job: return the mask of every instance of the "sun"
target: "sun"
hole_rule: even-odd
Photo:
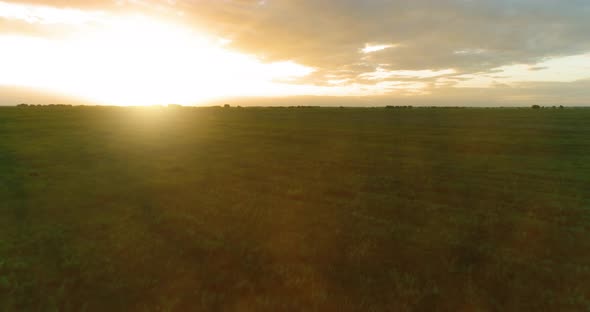
[[[227,40],[198,32],[190,28],[144,16],[102,17],[99,26],[87,26],[58,39],[21,36],[0,36],[0,46],[12,48],[1,52],[0,67],[4,69],[0,75],[0,84],[6,84],[33,87],[87,99],[98,104],[123,105],[146,105],[176,103],[181,104],[195,104],[218,97],[243,96],[263,96],[288,95],[290,88],[275,81],[300,77],[311,73],[313,69],[289,61],[270,63],[265,63],[254,56],[240,53],[229,49]]]

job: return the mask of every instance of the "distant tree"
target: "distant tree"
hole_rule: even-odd
[[[225,103],[224,108],[230,108],[231,107],[230,104],[226,104]]]
[[[532,105],[532,108],[535,109],[539,109],[542,108],[538,105]]]
[[[412,106],[398,106],[388,105],[384,108],[389,109],[410,109],[414,107]]]
[[[565,108],[562,104],[561,106],[560,104],[559,109],[564,109]]]
[[[22,104],[18,104],[17,107],[28,107],[29,105],[25,103],[20,103]]]

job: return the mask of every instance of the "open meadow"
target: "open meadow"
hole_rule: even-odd
[[[234,108],[0,107],[0,311],[471,311],[590,311],[590,109],[534,109]]]

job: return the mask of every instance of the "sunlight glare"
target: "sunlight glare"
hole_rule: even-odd
[[[34,87],[85,98],[103,104],[126,105],[147,105],[171,103],[192,104],[212,98],[242,95],[279,95],[288,90],[275,81],[283,81],[310,74],[313,69],[289,61],[272,63],[264,63],[255,57],[227,50],[228,41],[211,37],[177,25],[167,24],[142,16],[129,16],[124,18],[111,18],[104,21],[102,27],[92,30],[86,29],[63,39],[47,39],[23,36],[0,36],[0,46],[9,48],[0,51],[0,84]]]

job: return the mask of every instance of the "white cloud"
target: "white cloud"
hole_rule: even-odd
[[[455,69],[447,69],[435,71],[436,70],[387,70],[379,67],[376,71],[362,74],[358,77],[363,78],[370,80],[380,80],[392,78],[414,78],[418,79],[438,77],[440,76],[449,75],[456,73]]]
[[[465,79],[456,85],[456,87],[490,87],[496,84],[505,84],[512,85],[525,82],[573,82],[590,78],[590,54],[572,55],[571,56],[551,58],[541,62],[532,65],[526,64],[518,64],[498,67],[491,70],[491,73],[460,75],[454,77]]]
[[[17,4],[1,1],[0,2],[0,17],[2,18],[19,20],[34,24],[61,24],[78,25],[98,21],[102,21],[105,16],[105,12],[95,11],[84,11],[76,9],[66,9],[35,5]]]
[[[375,52],[380,51],[391,48],[396,47],[396,45],[390,44],[381,44],[375,45],[365,44],[365,46],[361,51],[366,54],[367,53],[371,53]]]

